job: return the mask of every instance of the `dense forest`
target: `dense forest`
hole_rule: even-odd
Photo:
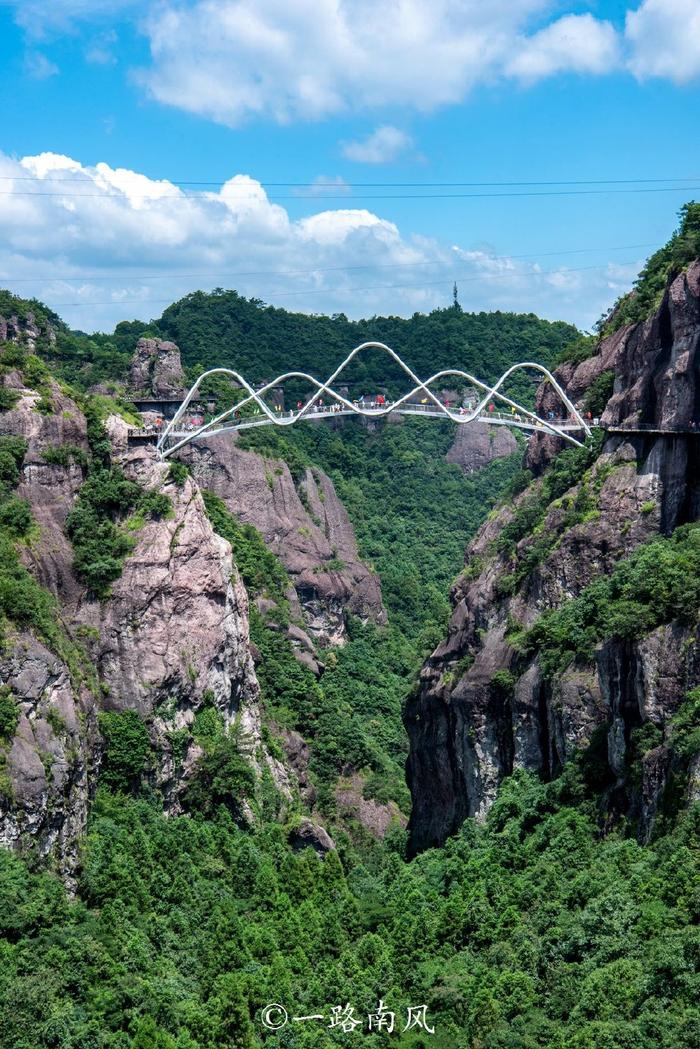
[[[392,346],[421,379],[444,369],[460,368],[481,379],[494,381],[517,360],[534,360],[546,365],[579,333],[570,325],[562,322],[548,323],[532,314],[488,313],[466,313],[456,306],[406,318],[380,317],[350,322],[343,314],[332,317],[299,315],[240,297],[234,292],[220,290],[207,295],[198,291],[168,308],[158,322],[158,330],[182,346],[184,362],[196,369],[224,365],[234,368],[251,380],[268,381],[288,370],[304,371],[325,380],[354,346],[374,340]],[[354,394],[371,394],[382,388],[393,394],[406,389],[406,375],[385,355],[375,350],[358,357],[342,374]],[[523,395],[528,389],[527,378],[509,387]]]

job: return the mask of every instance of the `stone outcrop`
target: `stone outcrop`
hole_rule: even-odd
[[[137,344],[129,375],[129,385],[135,394],[148,395],[155,397],[174,397],[183,396],[187,385],[181,361],[180,350],[175,343],[154,338],[140,338]]]
[[[29,311],[22,315],[11,313],[6,316],[0,315],[0,364],[2,359],[2,343],[21,343],[31,351],[35,350],[38,340],[44,338],[51,343],[55,342],[55,334],[50,325],[39,324],[33,312]]]
[[[82,589],[72,573],[72,549],[64,530],[65,519],[72,507],[85,473],[79,459],[88,455],[85,418],[75,402],[63,393],[57,384],[52,384],[51,398],[54,406],[53,414],[44,415],[33,409],[38,397],[36,391],[23,389],[18,383],[21,397],[14,409],[0,414],[0,435],[21,436],[28,442],[17,495],[29,501],[39,534],[23,549],[23,558],[42,584],[62,602],[69,604],[77,600]],[[62,446],[72,449],[66,463],[52,462],[52,453]]]
[[[335,847],[335,843],[325,829],[320,825],[307,818],[302,818],[297,825],[290,831],[289,842],[296,851],[309,847],[313,848],[319,856],[323,856]]]
[[[357,822],[374,837],[381,840],[392,827],[405,828],[407,822],[406,818],[394,801],[382,803],[372,798],[364,797],[364,777],[358,772],[351,772],[340,777],[334,791],[339,814]]]
[[[512,431],[504,426],[493,426],[480,422],[476,422],[458,426],[454,441],[446,456],[447,461],[458,465],[466,475],[482,468],[492,461],[512,454],[518,450],[518,443]]]
[[[51,854],[71,884],[78,864],[78,839],[84,833],[92,784],[93,767],[99,753],[94,700],[88,689],[72,681],[68,667],[31,634],[25,633],[8,637],[0,663],[0,679],[9,688],[17,706],[19,717],[14,737],[7,748],[0,773],[0,843],[7,847],[24,848],[32,841],[42,857]]]
[[[670,284],[660,309],[644,323],[626,328],[603,340],[594,356],[578,365],[565,364],[556,375],[580,406],[588,386],[605,370],[615,371],[614,389],[602,420],[609,426],[639,426],[639,432],[608,435],[599,457],[577,485],[551,505],[536,533],[521,538],[514,554],[497,552],[496,541],[520,504],[537,493],[541,480],[486,521],[467,552],[467,570],[453,589],[453,612],[447,635],[424,666],[418,691],[408,703],[405,719],[411,742],[407,770],[413,801],[410,829],[413,852],[443,842],[468,816],[485,817],[503,777],[520,768],[553,777],[576,752],[604,740],[603,760],[607,770],[606,804],[611,815],[624,810],[637,824],[640,839],[649,836],[674,755],[666,744],[670,720],[685,694],[700,682],[700,644],[696,632],[672,623],[635,642],[608,642],[597,647],[590,665],[573,665],[553,679],[544,679],[536,653],[525,665],[511,642],[515,631],[529,628],[543,611],[560,607],[648,539],[699,517],[700,441],[693,428],[700,420],[700,267],[697,262]],[[639,790],[627,783],[632,732],[646,723],[658,727],[665,742],[643,756]],[[561,442],[538,434],[530,441],[525,463],[538,475],[545,469]],[[552,388],[544,384],[538,393],[538,410],[554,409]],[[507,580],[526,559],[533,567],[513,589]],[[585,510],[571,518],[568,511],[578,504]],[[660,435],[651,429],[679,431]]]
[[[100,631],[94,657],[107,693],[102,705],[107,709],[135,709],[149,721],[154,742],[163,760],[157,777],[170,809],[179,810],[179,798],[198,757],[195,743],[177,765],[170,742],[172,733],[192,726],[196,712],[206,702],[212,702],[229,727],[235,719],[246,739],[251,756],[262,753],[279,789],[287,796],[291,795],[286,769],[264,752],[258,687],[249,643],[247,594],[236,569],[229,543],[213,532],[197,484],[189,477],[180,488],[167,480],[168,466],[156,459],[150,446],[127,445],[125,424],[114,416],[110,421],[111,437],[124,473],[146,487],[169,496],[173,516],[146,522],[137,535],[135,545],[107,602],[83,601],[79,614],[82,621]]]
[[[218,495],[238,519],[254,526],[287,569],[294,588],[293,603],[303,616],[306,630],[317,644],[324,646],[342,643],[345,638],[345,612],[380,623],[386,622],[379,579],[360,559],[352,526],[329,478],[319,469],[307,469],[296,484],[286,463],[240,449],[227,437],[214,437],[190,446],[182,457],[188,462],[198,483]]]

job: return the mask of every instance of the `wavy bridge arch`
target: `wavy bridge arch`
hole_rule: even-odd
[[[191,387],[173,418],[165,428],[157,444],[160,456],[166,458],[182,447],[202,437],[237,431],[263,425],[290,426],[304,419],[325,418],[354,414],[375,419],[394,413],[405,414],[427,414],[433,417],[445,416],[461,426],[477,420],[524,429],[550,432],[579,447],[582,442],[572,434],[590,434],[590,428],[549,370],[536,362],[523,362],[511,365],[492,387],[467,372],[457,369],[441,370],[422,382],[395,351],[383,343],[368,341],[355,347],[324,383],[307,373],[292,371],[282,374],[256,391],[236,370],[223,367],[213,368],[203,373]],[[349,400],[331,387],[343,371],[358,354],[371,349],[380,350],[391,357],[415,385],[408,393],[386,405],[367,408]],[[514,372],[526,369],[535,370],[544,376],[554,388],[572,421],[559,424],[541,418],[500,392],[501,387]],[[179,431],[177,427],[204,380],[216,374],[231,376],[248,394],[245,398],[210,421],[189,432]],[[483,396],[474,409],[463,413],[454,411],[440,401],[430,388],[433,383],[455,377],[465,381],[483,392]],[[298,411],[281,414],[270,409],[263,399],[265,394],[291,379],[302,379],[317,389]],[[494,418],[482,414],[490,401],[498,401],[513,410],[519,417]],[[233,415],[252,402],[257,404],[263,416],[260,420],[240,419]],[[325,395],[331,397],[342,409],[329,411],[317,403]],[[434,410],[420,408],[410,400],[422,392]]]

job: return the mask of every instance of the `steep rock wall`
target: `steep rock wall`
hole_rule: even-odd
[[[637,820],[641,838],[649,835],[673,755],[663,746],[644,756],[641,787],[634,793],[625,782],[626,758],[633,729],[650,722],[667,735],[669,722],[686,692],[700,681],[698,638],[694,631],[671,623],[637,642],[598,645],[591,665],[575,665],[552,680],[544,680],[536,655],[524,669],[509,639],[514,627],[527,628],[547,609],[558,608],[652,536],[698,518],[700,436],[692,429],[700,420],[700,264],[695,263],[670,284],[659,311],[646,322],[625,329],[602,341],[594,357],[577,366],[564,365],[557,375],[579,405],[591,383],[605,370],[615,370],[614,390],[602,420],[608,426],[642,426],[639,433],[609,434],[597,459],[581,480],[549,509],[536,531],[520,539],[514,554],[497,551],[498,538],[519,507],[539,491],[540,480],[486,522],[467,552],[467,570],[453,590],[453,612],[447,636],[424,666],[419,687],[407,706],[406,723],[411,743],[407,771],[413,802],[410,831],[413,852],[441,843],[469,816],[483,818],[494,799],[501,779],[519,767],[553,777],[572,756],[604,733],[609,781],[606,799],[611,813],[625,809]],[[531,439],[525,464],[541,474],[561,444],[539,434]],[[553,393],[545,383],[539,390],[538,409],[547,411]],[[517,667],[513,688],[497,672]],[[676,431],[662,435],[651,433],[645,426]],[[517,573],[521,564],[532,566],[520,580]],[[572,517],[570,508],[578,506],[586,511]],[[536,555],[536,543],[543,542],[541,558]]]
[[[447,461],[458,465],[466,475],[482,468],[495,459],[505,457],[512,454],[518,450],[518,443],[511,430],[503,426],[489,426],[485,423],[476,422],[458,426],[453,443],[446,456]]]
[[[142,394],[149,394],[156,397],[169,397],[183,395],[187,384],[181,362],[180,348],[174,343],[152,338],[140,338],[137,344],[129,375],[129,383],[133,390]]]
[[[246,737],[249,759],[259,774],[267,767],[282,795],[291,797],[293,781],[284,766],[269,755],[263,745],[259,693],[249,642],[247,596],[235,566],[230,545],[213,531],[195,482],[189,478],[181,489],[167,480],[168,466],[157,461],[153,447],[129,444],[126,424],[114,416],[109,421],[114,461],[147,489],[163,491],[172,502],[172,514],[158,520],[148,520],[134,533],[134,546],[108,598],[98,602],[72,572],[73,550],[63,528],[86,474],[75,455],[87,452],[86,421],[80,409],[53,384],[54,413],[46,416],[36,411],[36,392],[22,389],[17,407],[0,415],[0,434],[23,434],[28,444],[17,493],[29,502],[38,532],[20,554],[37,579],[58,599],[57,614],[71,651],[92,668],[91,675],[69,666],[32,635],[9,633],[0,663],[0,683],[11,689],[20,713],[17,729],[0,754],[0,841],[17,848],[37,848],[41,854],[50,853],[70,881],[101,761],[102,747],[97,724],[97,711],[135,709],[146,719],[158,762],[153,776],[169,811],[179,811],[181,795],[202,753],[192,740],[185,756],[173,754],[172,733],[191,725],[203,703],[213,703],[229,726],[235,717]],[[68,445],[74,450],[67,462],[46,462],[46,451]]]
[[[342,643],[345,637],[345,611],[379,623],[386,622],[379,579],[360,559],[352,526],[329,478],[319,469],[307,469],[296,485],[286,463],[240,449],[227,436],[204,440],[189,447],[183,457],[190,465],[199,485],[216,493],[238,519],[257,528],[270,548],[280,559],[289,573],[294,589],[293,597],[303,615],[307,630],[318,644],[324,646]]]

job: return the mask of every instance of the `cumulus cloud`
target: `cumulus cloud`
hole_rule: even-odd
[[[549,0],[458,0],[388,0],[380,5],[372,0],[195,0],[176,3],[164,0],[145,18],[144,26],[151,42],[152,66],[141,73],[141,81],[155,99],[233,126],[250,117],[270,117],[280,122],[327,117],[337,112],[401,104],[423,111],[462,100],[475,83],[505,75],[521,51],[540,50],[539,61],[531,51],[528,74],[531,79],[573,66],[591,72],[601,71],[609,61],[611,28],[589,16],[560,21],[550,39],[537,33],[531,41],[524,32],[531,19],[548,13]]]
[[[620,58],[620,48],[615,28],[608,22],[601,22],[589,14],[565,16],[545,27],[530,37],[523,39],[513,58],[506,66],[506,72],[526,80],[536,80],[565,71],[600,75],[609,72],[618,66]]]
[[[17,21],[34,37],[65,29],[87,21],[101,27],[120,16],[133,18],[150,43],[151,63],[135,75],[150,96],[160,102],[233,127],[253,117],[281,122],[322,119],[344,112],[403,106],[422,112],[463,101],[475,84],[513,77],[527,83],[564,73],[595,75],[627,69],[639,77],[664,76],[683,83],[700,74],[700,5],[697,0],[643,0],[627,12],[625,29],[589,14],[566,13],[552,21],[552,0],[424,0],[253,0],[52,0],[0,0],[15,9]],[[110,62],[113,50],[98,39],[86,49],[89,62]]]
[[[138,172],[101,163],[89,168],[71,157],[45,153],[18,161],[0,153],[0,177],[14,195],[0,194],[0,285],[27,297],[36,296],[51,305],[76,328],[109,330],[120,319],[157,317],[168,303],[193,290],[225,286],[287,308],[315,312],[344,312],[354,317],[385,313],[403,315],[450,304],[453,280],[459,283],[461,304],[468,309],[520,309],[589,324],[611,300],[612,275],[605,270],[580,272],[559,267],[543,270],[529,261],[498,257],[493,251],[473,251],[399,229],[395,223],[362,207],[323,208],[298,219],[270,198],[260,182],[248,174],[236,174],[216,190],[189,195],[168,180],[152,180]]]
[[[641,79],[654,76],[669,78],[679,83],[686,82],[700,75],[700,3],[696,0],[643,0],[641,7],[627,13],[625,35],[631,51],[629,67],[635,75]]]
[[[383,125],[378,127],[364,140],[345,142],[342,147],[343,155],[348,159],[359,163],[378,164],[390,163],[395,160],[408,150],[413,144],[411,137],[399,129],[390,125]]]

